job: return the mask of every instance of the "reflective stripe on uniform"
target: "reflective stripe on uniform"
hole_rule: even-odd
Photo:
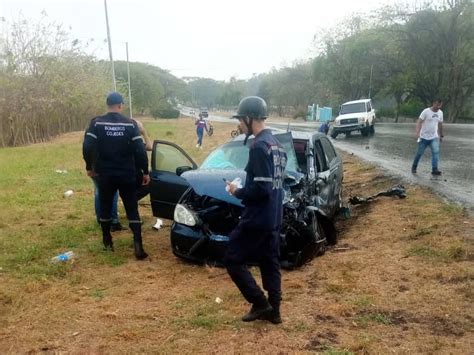
[[[100,220],[99,218],[100,222],[109,222],[113,220],[111,218],[107,219],[100,218]]]
[[[140,224],[143,222],[140,220],[129,220],[129,223],[132,224]]]
[[[269,182],[273,182],[273,178],[269,177],[254,177],[254,181]]]
[[[134,141],[138,139],[142,139],[143,140],[141,136],[136,136],[132,138],[132,141]]]
[[[124,126],[129,126],[134,127],[134,124],[130,123],[110,122],[95,122],[95,125],[107,125]]]
[[[89,132],[88,131],[86,135],[88,135],[96,139],[97,139],[97,136],[94,134]]]

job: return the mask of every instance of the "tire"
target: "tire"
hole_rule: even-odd
[[[375,133],[375,124],[372,124],[369,129],[369,133],[370,135],[374,135]]]
[[[330,135],[333,139],[336,139],[337,135],[338,137],[338,132],[332,131]]]
[[[234,138],[238,136],[239,134],[240,133],[236,130],[232,130],[231,133],[231,137]]]
[[[338,194],[338,199],[335,211],[335,215],[337,215],[340,211],[343,205],[342,189],[342,185]]]
[[[348,132],[344,132],[346,137],[350,137],[351,135],[351,131],[346,131]]]
[[[305,230],[305,234],[306,234],[309,241],[305,249],[301,251],[301,258],[300,262],[304,263],[310,260],[314,257],[323,255],[325,253],[327,244],[326,236],[323,227],[314,212],[309,218],[308,224]]]
[[[310,227],[314,230],[316,240],[320,245],[320,246],[316,251],[315,256],[321,256],[325,254],[327,245],[326,237],[324,231],[324,230],[321,224],[317,219],[318,218],[313,218],[314,223],[315,224]]]
[[[365,137],[369,135],[370,130],[370,126],[366,125],[368,126],[366,126],[360,130],[361,134],[361,135]]]

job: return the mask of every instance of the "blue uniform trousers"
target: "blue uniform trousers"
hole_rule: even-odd
[[[279,257],[279,230],[270,231],[247,230],[238,225],[231,233],[224,261],[227,270],[231,278],[248,302],[259,306],[266,303],[266,297],[247,267],[247,263],[255,263],[259,266],[261,274],[263,287],[268,293],[268,301],[275,310],[279,310],[281,295],[281,279]]]
[[[100,212],[100,219],[102,230],[104,235],[110,234],[111,212],[114,196],[118,190],[126,211],[126,214],[129,221],[129,225],[135,237],[141,235],[141,222],[138,210],[138,206],[136,192],[136,180],[135,176],[131,177],[125,177],[109,176],[102,174],[98,177],[99,194],[101,211]]]

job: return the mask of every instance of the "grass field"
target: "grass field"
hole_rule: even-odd
[[[336,221],[340,239],[335,248],[298,270],[283,273],[283,325],[275,326],[265,322],[242,323],[239,318],[249,308],[223,269],[188,264],[174,257],[169,246],[169,220],[159,232],[151,228],[155,221],[148,200],[141,201],[140,210],[144,224],[144,245],[151,258],[143,262],[134,260],[131,234],[128,230],[114,234],[116,253],[104,253],[101,247],[100,229],[95,221],[93,206],[93,185],[85,173],[81,152],[82,132],[62,136],[49,143],[0,150],[0,353],[285,353],[355,354],[359,353],[396,354],[440,353],[467,354],[474,348],[473,327],[473,305],[474,288],[473,251],[474,221],[458,206],[444,203],[425,188],[407,185],[408,197],[404,200],[381,198],[367,205],[353,207],[349,219]],[[195,149],[195,133],[193,119],[182,118],[178,120],[145,120],[145,126],[152,138],[168,140],[179,143],[199,164],[213,148],[227,140],[234,125],[215,123],[215,136],[204,138],[204,150]],[[400,182],[383,175],[379,170],[344,153],[345,178],[344,183],[345,199],[353,195],[367,196]],[[77,256],[71,263],[51,264],[50,258],[66,250],[73,250]],[[63,198],[63,192],[70,189],[74,191],[73,197]],[[216,297],[222,298],[222,303],[215,303]],[[126,221],[120,205],[122,222]]]

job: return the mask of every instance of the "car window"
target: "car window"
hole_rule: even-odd
[[[367,104],[368,106],[368,111],[369,113],[372,109],[372,108],[370,100]]]
[[[153,169],[156,170],[169,172],[176,173],[176,167],[187,166],[193,167],[193,163],[180,151],[176,147],[166,144],[157,143],[155,146],[155,156]]]
[[[336,153],[332,145],[327,138],[323,137],[320,140],[324,150],[325,156],[326,154],[327,162],[330,164],[335,157],[336,157]]]
[[[341,107],[340,114],[346,114],[357,113],[366,112],[366,106],[364,102],[360,102],[362,103],[346,104],[342,105]]]
[[[294,140],[293,143],[296,157],[296,161],[299,169],[302,173],[307,173],[307,161],[306,152],[307,140]]]
[[[328,170],[328,162],[320,141],[316,140],[314,145],[315,157],[315,162],[316,166],[315,167],[317,172],[322,172]]]
[[[198,169],[244,169],[248,161],[248,153],[249,147],[252,143],[253,139],[250,139],[244,147],[242,140],[232,141],[227,143],[219,147],[208,155],[208,156]],[[298,171],[297,161],[292,142],[291,135],[287,134],[276,137],[281,143],[287,154],[287,161],[286,170],[296,172]]]
[[[239,145],[231,144],[226,144],[218,148],[209,154],[205,161],[201,164],[200,169],[244,169],[247,163],[248,159],[248,146],[243,146],[241,141]]]

